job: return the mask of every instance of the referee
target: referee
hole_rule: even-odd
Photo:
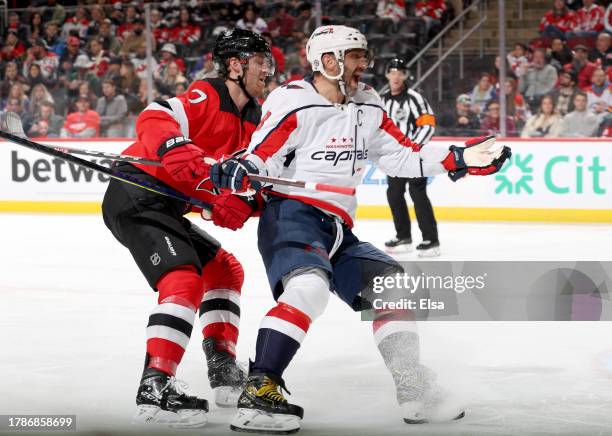
[[[387,251],[396,253],[407,252],[411,251],[412,238],[410,218],[405,198],[406,183],[409,187],[409,192],[414,204],[417,220],[424,241],[416,247],[417,252],[419,257],[431,257],[440,255],[437,225],[431,203],[426,192],[427,178],[405,178],[388,176],[387,198],[392,214],[397,237],[385,242]],[[391,59],[385,69],[388,82],[388,89],[381,95],[388,115],[406,136],[416,143],[422,146],[428,143],[434,133],[436,122],[431,106],[420,94],[409,88],[406,84],[408,76],[405,61],[399,58]]]

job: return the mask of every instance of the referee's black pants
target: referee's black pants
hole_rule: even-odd
[[[418,224],[422,234],[423,240],[434,241],[438,241],[437,225],[431,203],[427,195],[426,189],[427,185],[427,178],[412,178],[392,177],[388,176],[387,198],[392,214],[397,237],[400,239],[411,239],[411,224],[407,204],[405,199],[406,185],[409,184],[409,193],[414,205]]]

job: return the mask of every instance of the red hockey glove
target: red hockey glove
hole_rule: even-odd
[[[221,194],[216,196],[213,205],[211,216],[213,223],[218,226],[235,230],[242,228],[247,219],[253,214],[255,206],[248,197],[240,196],[232,194]],[[203,214],[205,220],[206,218]]]
[[[443,162],[444,167],[449,170],[448,176],[452,181],[456,181],[468,174],[475,175],[488,175],[493,174],[499,171],[505,162],[511,155],[511,150],[508,146],[499,147],[495,147],[495,137],[491,136],[479,137],[470,139],[465,143],[465,147],[458,147],[453,145],[449,147],[451,153],[447,156]]]
[[[158,155],[160,155],[162,164],[168,173],[177,181],[184,182],[200,181],[204,178],[208,177],[210,169],[210,165],[206,164],[204,160],[205,155],[202,150],[190,142],[189,139],[182,137],[171,138],[159,147]]]

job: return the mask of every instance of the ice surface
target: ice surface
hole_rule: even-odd
[[[392,381],[374,345],[370,326],[334,297],[325,313],[313,326],[285,377],[293,401],[306,409],[301,434],[357,435],[418,434],[470,435],[475,434],[612,434],[612,324],[603,322],[471,323],[426,322],[419,325],[424,362],[438,371],[440,380],[467,402],[467,417],[459,422],[442,425],[406,426],[400,418]],[[156,299],[125,249],[114,240],[99,216],[1,215],[2,243],[0,254],[0,414],[76,414],[79,431],[107,430],[120,434],[137,431],[129,424],[144,356],[146,322]],[[612,260],[612,225],[445,223],[439,223],[444,260]],[[257,250],[254,220],[239,232],[224,231],[206,223],[202,224],[242,261],[247,274],[243,293],[239,358],[246,360],[253,353],[258,324],[273,302]],[[196,393],[210,399],[214,398],[207,382],[199,328],[194,328],[194,335],[178,373]],[[358,236],[379,246],[393,234],[391,222],[361,220],[355,228]],[[228,422],[233,412],[212,406],[207,427],[196,432],[183,431],[179,434],[229,434]]]

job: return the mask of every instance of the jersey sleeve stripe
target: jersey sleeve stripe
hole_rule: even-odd
[[[171,106],[172,110],[176,115],[175,118],[178,122],[180,126],[182,134],[187,138],[189,138],[189,122],[182,102],[178,98],[174,97],[167,100],[168,104]]]
[[[297,116],[295,112],[286,117],[268,133],[262,142],[255,147],[251,153],[256,155],[265,161],[271,156],[273,155],[285,145],[290,135],[297,127]]]

